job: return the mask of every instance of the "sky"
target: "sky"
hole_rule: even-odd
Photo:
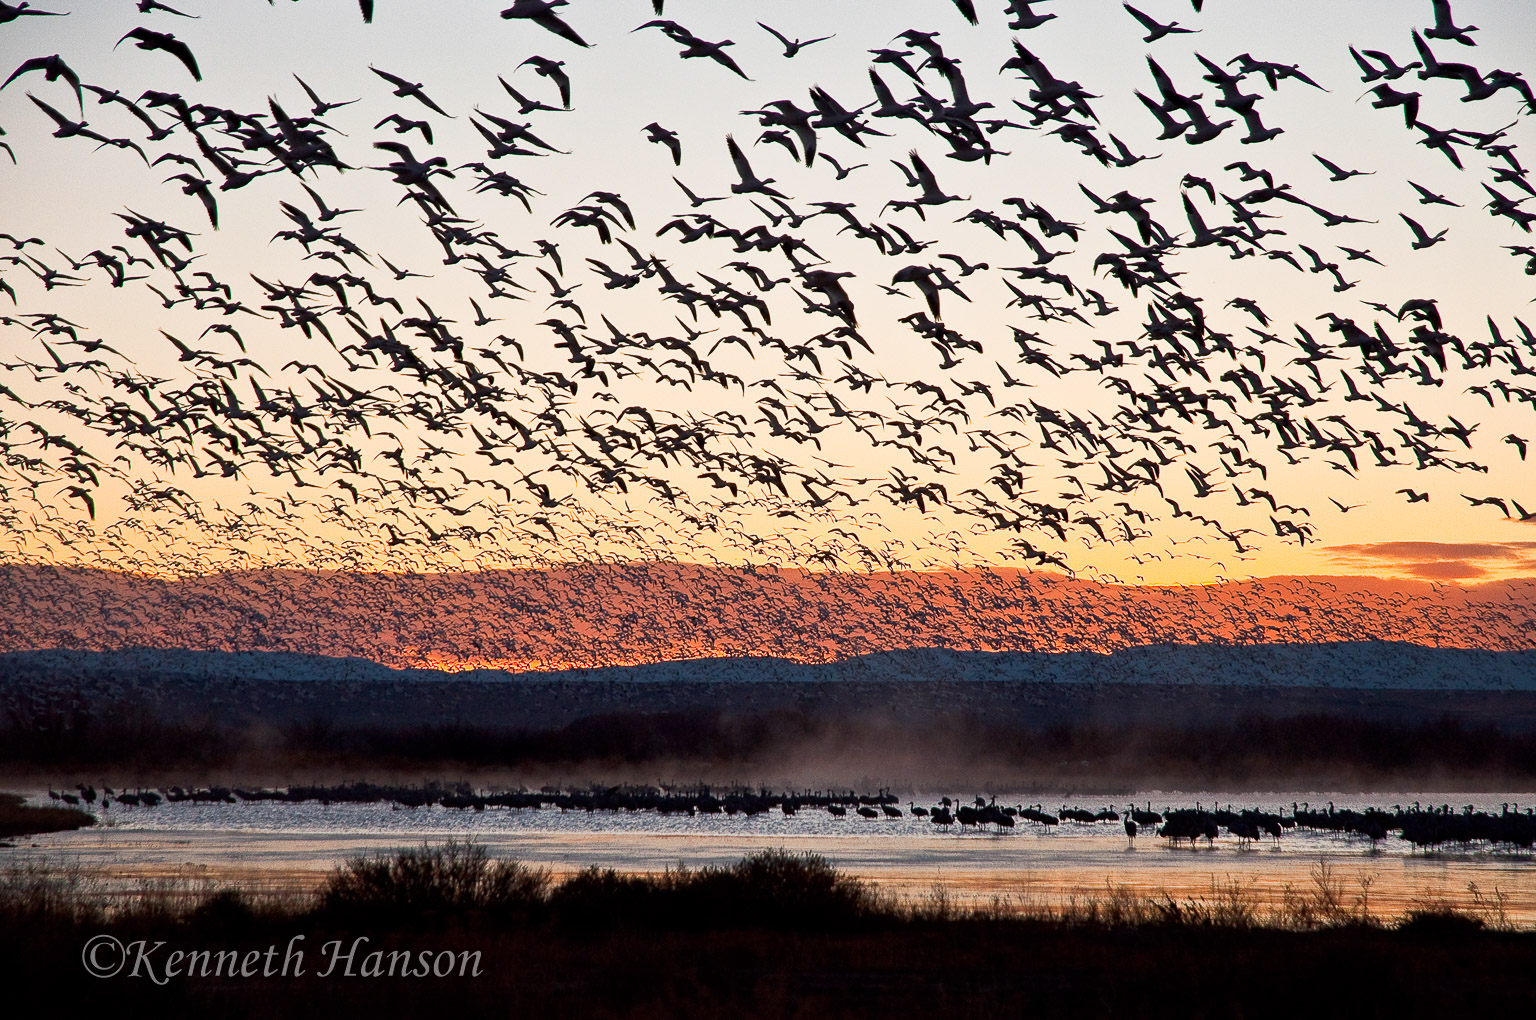
[[[57,52],[82,79],[137,99],[148,89],[271,119],[269,98],[297,118],[311,107],[295,76],[340,106],[320,119],[348,170],[277,171],[227,192],[183,126],[153,144],[126,109],[83,97],[91,129],[197,159],[219,205],[219,230],[170,176],[188,165],[148,166],[133,150],[62,137],[28,93],[72,118],[81,114],[68,83],[26,72],[0,90],[5,233],[46,240],[15,252],[90,282],[49,289],[27,265],[0,263],[16,301],[2,294],[0,558],[177,573],[266,565],[452,570],[610,559],[690,560],[857,569],[1022,564],[1128,583],[1202,582],[1259,575],[1364,573],[1467,583],[1536,574],[1536,532],[1509,510],[1536,505],[1520,446],[1535,406],[1497,387],[1534,388],[1508,362],[1398,375],[1374,387],[1320,316],[1331,312],[1404,340],[1416,323],[1369,307],[1433,298],[1445,332],[1468,342],[1518,338],[1536,288],[1514,246],[1536,243],[1511,220],[1489,215],[1487,184],[1516,199],[1525,193],[1493,175],[1507,160],[1458,144],[1465,171],[1422,144],[1396,109],[1372,109],[1349,46],[1414,59],[1411,33],[1434,24],[1429,3],[1190,4],[1148,0],[1146,14],[1199,30],[1150,42],[1120,3],[1056,0],[1035,6],[1056,19],[1014,31],[1001,3],[980,3],[978,27],[943,2],[741,4],[667,1],[665,16],[709,42],[725,41],[749,80],[708,59],[683,60],[640,0],[576,0],[559,12],[591,45],[584,49],[484,2],[378,3],[372,25],[349,2],[185,2],[188,19],[120,3],[40,5],[67,17],[24,17],[0,27],[0,51],[16,63]],[[496,408],[540,430],[541,448],[480,453],[477,435],[512,433],[479,406],[436,433],[402,406],[443,386],[369,364],[273,319],[161,302],[177,281],[163,264],[119,288],[97,267],[70,269],[86,252],[121,243],[127,209],[196,233],[185,281],[206,270],[253,308],[270,303],[252,277],[300,285],[315,271],[357,273],[404,309],[358,304],[369,332],[430,308],[453,324],[473,365],[501,381]],[[862,222],[898,226],[929,247],[888,255],[826,214],[794,229],[843,280],[868,348],[816,347],[822,366],[787,362],[730,312],[693,318],[649,281],[607,290],[587,259],[624,269],[630,256],[589,229],[552,222],[599,191],[621,194],[637,225],[613,230],[683,280],[708,289],[700,273],[755,294],[742,259],[787,282],[763,294],[773,322],[750,310],[745,323],[794,344],[838,327],[782,256],[657,231],[682,213],[707,212],[740,229],[765,220],[766,195],[734,195],[728,133],[798,214],[817,202],[851,202]],[[1183,243],[1192,237],[1183,194],[1213,227],[1235,222],[1186,175],[1234,198],[1258,186],[1223,168],[1244,159],[1316,206],[1367,221],[1332,227],[1292,202],[1253,204],[1276,234],[1236,261],[1221,246],[1170,249],[1163,262],[1239,353],[1201,358],[1210,376],[1160,373],[1143,356],[1150,292],[1131,295],[1094,263],[1136,230],[1129,217],[1096,213],[1085,192],[1152,197],[1151,214]],[[908,28],[934,32],[987,117],[1011,121],[986,137],[999,156],[963,163],[930,130],[882,118],[862,147],[822,127],[817,146],[853,172],[797,164],[746,111],[820,87],[850,110],[872,101],[869,55]],[[1278,439],[1241,426],[1248,462],[1231,471],[1230,437],[1164,413],[1162,491],[1095,492],[1105,463],[1131,464],[1129,432],[1100,426],[1128,404],[1112,376],[1145,395],[1158,382],[1241,396],[1227,373],[1296,380],[1317,400],[1290,413],[1352,443],[1355,465],[1322,447],[1276,450]],[[217,446],[236,420],[204,406],[199,431],[166,428],[137,450],[69,409],[137,401],[110,373],[159,378],[155,415],[227,383],[249,411],[259,386],[309,409],[309,425],[267,419],[261,427],[306,450],[296,473],[273,477],[259,458]],[[1315,83],[1243,79],[1276,139],[1244,145],[1241,122],[1206,145],[1164,140],[1135,91],[1157,96],[1147,54],[1222,120],[1196,52],[1222,65],[1242,53],[1302,69]],[[390,174],[380,140],[444,159],[443,191],[470,232],[493,232],[519,299],[493,296],[470,262],[452,264]],[[609,337],[604,316],[631,338],[702,335],[691,343],[716,368],[741,382],[668,384],[643,367],[676,351],[630,348],[610,358],[634,374],[582,379],[575,395],[521,375],[577,372],[546,320],[553,314],[594,341]],[[1018,108],[1030,86],[1002,66],[1019,44],[1093,95],[1094,130],[1152,158],[1129,167],[1103,166]],[[625,492],[570,472],[577,454],[643,431],[636,408],[700,434],[710,456],[693,465],[634,453],[635,469],[683,494],[676,502],[633,480]],[[1527,3],[1459,2],[1453,11],[1478,45],[1430,40],[1438,59],[1527,73],[1536,13]],[[1082,228],[1077,243],[1029,225],[1082,295],[1094,289],[1119,311],[1103,316],[1053,283],[1012,277],[1004,267],[1036,265],[1030,247],[959,219],[975,208],[1013,217],[1015,196]],[[1506,134],[1518,159],[1532,122],[1513,89],[1464,104],[1460,84],[1408,75],[1393,86],[1423,93],[1422,123]],[[471,190],[486,144],[472,125],[476,110],[529,126],[550,153],[487,161],[536,189],[529,202]],[[892,279],[907,266],[944,266],[969,300],[942,295],[942,323],[973,345],[942,354],[900,320],[927,307],[913,286]],[[302,183],[350,213],[331,222],[369,258],[320,259],[275,233],[295,227],[278,203],[317,212]],[[1433,426],[1443,465],[1420,470],[1395,434],[1404,414],[1346,396],[1341,374]],[[1043,445],[1035,405],[1075,414],[1123,456]],[[565,62],[573,108],[521,114],[501,83],[558,108],[555,86],[520,62],[535,55]],[[1067,508],[1063,528],[996,529],[981,501],[1013,511],[1034,503]],[[174,34],[196,53],[200,83],[169,53],[113,44],[137,25]],[[827,480],[782,491],[726,469],[756,455]],[[904,184],[914,150],[954,201],[917,211],[884,205],[917,195]],[[329,377],[378,396],[365,429],[313,383]],[[1339,265],[1350,290],[1264,254],[1304,245]],[[774,394],[807,416],[815,441],[773,436]],[[91,355],[36,326],[50,312],[113,350]],[[91,485],[59,468],[70,453],[26,422],[86,448],[97,465]],[[1084,316],[1044,321],[1011,302],[1010,284]],[[1298,325],[1331,350],[1315,381],[1296,363]],[[419,82],[446,116],[391,92],[370,66]],[[194,348],[255,363],[226,369],[180,360],[162,330]],[[313,297],[341,346],[355,335],[322,284]],[[937,483],[950,506],[897,502],[899,486]],[[391,113],[428,122],[434,142],[375,125]],[[1060,365],[1081,369],[1057,375],[1022,358],[1014,330]],[[1084,369],[1098,342],[1125,346],[1126,366]],[[651,121],[679,134],[682,164],[644,137]],[[794,39],[831,35],[788,59],[759,19]],[[365,470],[319,469],[326,450],[354,449]],[[1365,433],[1379,433],[1405,464],[1376,466]],[[879,76],[905,102],[919,84],[883,63]],[[1416,251],[1403,212],[1447,240]],[[421,357],[463,376],[465,364],[415,338]],[[107,368],[56,370],[46,344],[72,362],[100,355]],[[917,463],[895,419],[921,421]],[[946,78],[928,67],[920,87],[950,101]],[[544,270],[581,308],[553,308]],[[1333,182],[1313,153],[1364,175]],[[1459,205],[1420,205],[1409,180]],[[961,277],[939,252],[990,268]],[[992,480],[1011,456],[1021,477],[1003,487]],[[714,202],[693,211],[675,179]],[[862,391],[842,363],[883,380]],[[540,239],[558,243],[561,265],[538,255]],[[1344,258],[1342,246],[1370,252],[1384,265]],[[1276,518],[1312,529],[1303,545]],[[382,261],[427,276],[396,280]],[[1269,324],[1228,301],[1251,299]],[[1208,471],[1209,495],[1185,471]],[[156,448],[189,454],[166,464]]]

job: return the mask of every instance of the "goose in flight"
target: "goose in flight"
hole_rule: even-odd
[[[218,212],[216,202],[210,190],[211,182],[188,173],[181,173],[168,178],[165,182],[176,181],[182,182],[182,193],[198,197],[203,204],[213,228],[218,230]]]
[[[1,90],[19,77],[30,72],[40,70],[45,71],[45,80],[52,82],[62,78],[72,86],[77,98],[77,102],[83,114],[82,86],[78,75],[64,62],[58,53],[50,56],[32,58],[21,63],[0,86]]]
[[[0,24],[6,24],[25,16],[64,16],[69,12],[54,12],[42,10],[32,9],[30,3],[25,2],[14,5],[0,1]]]
[[[196,19],[201,16],[190,15],[162,3],[157,0],[137,0],[136,9],[141,13],[151,13],[155,11],[163,11],[170,14],[187,18]]]
[[[740,179],[738,183],[731,185],[731,191],[736,194],[760,193],[780,198],[786,198],[783,194],[768,186],[774,183],[773,179],[761,179],[756,176],[743,152],[732,136],[728,134],[726,140],[729,153]]]
[[[90,129],[85,121],[73,121],[46,103],[27,93],[29,99],[55,121],[57,128],[53,133],[54,138],[83,137],[96,141],[103,145],[109,145],[121,148],[132,148],[148,162],[147,157],[141,148],[130,140],[109,138]]]
[[[1383,51],[1373,50],[1358,51],[1351,45],[1350,52],[1363,73],[1362,82],[1369,83],[1380,79],[1395,80],[1405,75],[1413,69],[1423,67],[1422,63],[1417,61],[1401,66],[1397,65],[1392,57]],[[1383,67],[1379,69],[1373,66],[1366,58],[1382,63]]]
[[[1441,230],[1432,236],[1427,233],[1424,227],[1412,218],[1400,213],[1400,217],[1414,234],[1415,240],[1410,247],[1416,250],[1426,249],[1444,240],[1448,232],[1448,228]]]
[[[295,74],[294,77],[308,96],[312,103],[311,115],[315,117],[322,117],[331,110],[346,106],[361,101],[353,100],[341,102],[333,102],[323,101],[311,87]]]
[[[1021,31],[1036,28],[1057,17],[1055,13],[1039,14],[1031,11],[1031,5],[1040,0],[1008,0],[1006,7],[1006,13],[1013,19],[1009,25],[1010,30]],[[1197,1],[1196,8],[1198,13],[1199,6]]]
[[[404,117],[397,113],[393,113],[378,121],[374,126],[375,130],[387,124],[393,125],[396,134],[403,134],[412,130],[419,130],[429,146],[433,143],[433,138],[431,126],[428,122],[420,120],[412,120]]]
[[[822,37],[818,37],[807,40],[791,40],[770,26],[762,22],[756,22],[759,26],[773,36],[783,45],[785,58],[793,58],[803,49],[815,43],[833,38],[835,34]]]
[[[651,122],[642,129],[646,132],[647,141],[666,146],[673,156],[674,165],[680,166],[682,155],[681,139],[677,132],[664,128],[656,122]]]
[[[1436,25],[1424,31],[1424,36],[1431,39],[1454,41],[1466,46],[1475,46],[1476,44],[1470,37],[1470,33],[1478,30],[1476,25],[1456,26],[1451,13],[1449,0],[1431,0]]]
[[[312,188],[301,182],[301,186],[309,195],[317,207],[321,222],[327,222],[340,216],[352,213],[361,212],[361,209],[338,209],[329,207],[323,198]]]
[[[1354,176],[1371,175],[1376,172],[1370,171],[1346,170],[1329,160],[1315,153],[1313,158],[1331,173],[1330,181],[1339,182],[1347,180]]]
[[[690,188],[674,176],[673,180],[689,199],[691,208],[698,208],[709,202],[724,200],[722,196],[702,197],[693,192]]]
[[[1405,127],[1413,129],[1417,124],[1421,93],[1399,91],[1386,84],[1381,84],[1370,90],[1367,94],[1373,94],[1377,97],[1371,104],[1374,109],[1388,109],[1395,106],[1403,109]]]
[[[1455,209],[1461,209],[1461,204],[1456,203],[1443,195],[1437,195],[1426,187],[1409,180],[1409,186],[1419,194],[1419,205],[1424,206],[1449,206]]]
[[[540,100],[533,99],[520,92],[499,75],[497,79],[503,88],[519,105],[519,116],[525,116],[531,113],[542,111],[553,112],[561,112],[564,108],[551,105]]]
[[[571,100],[571,82],[564,70],[564,62],[535,55],[526,59],[519,66],[532,66],[537,74],[554,82],[559,92],[564,107],[570,110]]]
[[[920,205],[938,205],[953,201],[965,201],[966,199],[944,193],[938,184],[935,175],[921,158],[916,149],[909,151],[908,157],[913,165],[911,171],[900,161],[892,160],[891,163],[903,172],[908,186],[919,190],[923,193],[915,202]]]
[[[157,32],[141,27],[132,30],[119,39],[117,45],[129,39],[133,39],[137,48],[144,50],[161,50],[174,56],[181,62],[197,81],[201,81],[202,77],[195,57],[189,46],[169,33]]]
[[[1123,8],[1145,28],[1148,33],[1142,41],[1148,44],[1153,43],[1171,34],[1193,34],[1200,31],[1181,27],[1175,20],[1164,25],[1128,3],[1122,3]]]
[[[836,180],[840,181],[844,179],[855,170],[866,167],[869,164],[857,164],[846,168],[839,164],[837,160],[829,154],[821,153],[819,158],[831,165],[836,173]]]
[[[98,104],[103,105],[114,102],[122,106],[149,129],[148,141],[161,141],[173,134],[177,125],[165,126],[158,124],[131,100],[125,97],[118,90],[109,90],[96,85],[84,84],[83,88],[98,96]],[[179,154],[169,153],[160,157],[156,162],[167,160],[183,162],[196,167],[196,162]]]
[[[508,20],[528,20],[554,34],[584,48],[591,46],[580,35],[555,13],[558,9],[567,5],[568,0],[515,0],[514,5],[500,12],[500,18]]]
[[[752,80],[723,49],[736,44],[729,38],[718,42],[710,42],[696,36],[683,26],[676,22],[658,19],[643,24],[632,30],[637,32],[650,27],[658,28],[673,41],[684,47],[680,54],[681,59],[706,58],[713,60],[748,81]]]
[[[422,83],[414,83],[392,73],[378,69],[370,64],[369,69],[378,76],[396,86],[393,95],[404,98],[411,97],[416,99],[430,109],[446,117],[450,116],[423,91],[424,87]]]

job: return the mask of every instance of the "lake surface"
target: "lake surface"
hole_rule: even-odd
[[[483,811],[370,804],[268,803],[166,803],[153,808],[115,806],[98,814],[104,823],[92,829],[38,836],[0,854],[0,863],[41,859],[75,864],[120,886],[169,877],[203,879],[283,891],[310,889],[347,856],[454,838],[472,838],[497,856],[513,857],[564,874],[592,865],[631,872],[731,863],[756,850],[775,848],[822,854],[838,867],[879,884],[905,898],[922,898],[941,886],[953,901],[1036,906],[1103,894],[1111,883],[1147,895],[1208,899],[1218,887],[1236,886],[1271,906],[1291,893],[1314,893],[1321,864],[1348,905],[1367,895],[1370,911],[1386,917],[1437,901],[1472,906],[1475,894],[1500,897],[1511,920],[1536,925],[1536,857],[1475,845],[1424,853],[1394,835],[1374,846],[1365,837],[1291,829],[1278,841],[1243,842],[1225,833],[1212,843],[1173,845],[1145,830],[1131,841],[1119,822],[1063,823],[1050,828],[1021,820],[1012,831],[946,831],[910,814],[894,819],[839,818],[812,807],[787,818],[777,810],[757,815],[684,815],[491,808]],[[1498,812],[1504,804],[1536,801],[1535,794],[1350,794],[1314,791],[1278,793],[1145,791],[1135,799],[1156,809],[1221,805],[1289,813],[1292,801],[1357,809],[1419,803]],[[48,803],[46,791],[30,791],[32,802]],[[939,799],[931,794],[914,798],[921,806]],[[1078,805],[1096,811],[1104,803],[1082,802]],[[1020,799],[999,795],[999,804]]]

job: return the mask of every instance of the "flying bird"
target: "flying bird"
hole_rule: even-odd
[[[571,85],[570,78],[564,70],[565,63],[540,56],[531,56],[517,66],[532,66],[537,74],[554,82],[560,95],[563,108],[570,109],[571,104]]]
[[[643,128],[649,142],[664,145],[672,154],[674,165],[680,166],[682,158],[682,150],[680,137],[677,133],[661,126],[656,121],[648,124]]]
[[[218,230],[218,211],[215,199],[210,190],[211,182],[183,172],[166,179],[167,182],[175,180],[183,183],[182,191],[186,194],[196,196],[203,204],[211,225]]]
[[[528,20],[554,34],[584,48],[591,45],[554,12],[568,5],[568,0],[516,0],[513,6],[501,11],[500,18],[511,20]]]
[[[1313,153],[1314,159],[1330,172],[1330,181],[1339,182],[1347,180],[1355,176],[1370,175],[1375,173],[1375,171],[1346,170],[1337,164],[1315,153]]]
[[[1404,214],[1398,214],[1414,235],[1415,239],[1411,246],[1415,250],[1427,249],[1444,240],[1448,232],[1448,228],[1441,230],[1432,236],[1415,220]]]
[[[736,44],[730,39],[713,42],[707,41],[695,35],[677,22],[658,19],[643,24],[632,30],[637,32],[652,27],[658,28],[673,41],[684,47],[679,55],[681,59],[706,58],[714,61],[746,80],[752,81],[730,55],[725,52],[725,48]]]
[[[1175,21],[1164,24],[1157,21],[1128,3],[1122,3],[1123,8],[1149,32],[1142,41],[1149,44],[1157,41],[1171,34],[1189,34],[1196,33],[1200,30],[1183,28]]]
[[[130,31],[119,39],[117,45],[129,39],[133,39],[137,48],[144,50],[160,50],[170,54],[180,61],[197,81],[202,81],[202,76],[193,52],[187,44],[179,40],[172,34],[152,31],[141,26]]]
[[[414,98],[430,109],[446,117],[450,116],[435,102],[425,94],[423,84],[410,82],[406,79],[388,72],[369,65],[369,69],[378,76],[396,86],[393,95],[404,98]]]
[[[1466,46],[1475,46],[1476,44],[1470,37],[1470,33],[1477,31],[1477,26],[1471,25],[1459,27],[1454,24],[1449,0],[1432,0],[1432,7],[1436,25],[1424,32],[1425,37],[1438,40],[1455,41]]]
[[[177,16],[194,19],[200,16],[190,15],[171,7],[156,0],[137,0],[137,10],[141,13],[151,13],[157,11],[162,11]]]
[[[30,3],[26,2],[14,5],[0,0],[0,24],[6,24],[25,16],[64,16],[69,12],[55,12],[33,9]]]
[[[784,57],[793,58],[804,48],[816,43],[834,38],[836,34],[804,40],[791,40],[770,26],[762,22],[757,22],[758,26],[762,28],[777,39],[784,48]]]
[[[760,193],[784,199],[781,193],[768,186],[776,182],[771,178],[763,179],[756,176],[743,152],[730,134],[726,134],[726,140],[728,151],[739,178],[738,183],[731,185],[731,191],[736,194]]]
[[[317,93],[300,78],[295,74],[294,76],[313,104],[311,112],[314,117],[322,117],[331,110],[343,107],[361,101],[354,100],[339,102],[330,102],[321,100]]]
[[[63,78],[74,90],[78,104],[83,112],[82,88],[80,78],[62,59],[58,54],[45,57],[38,57],[27,60],[17,67],[4,82],[0,84],[0,89],[4,88],[23,74],[33,71],[41,70],[45,72],[45,81],[55,81]]]

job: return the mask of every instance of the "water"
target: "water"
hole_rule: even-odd
[[[148,808],[115,807],[99,813],[104,824],[91,829],[37,836],[0,857],[70,862],[120,883],[177,875],[284,890],[310,889],[344,857],[455,837],[472,838],[493,853],[566,873],[591,865],[634,872],[730,863],[765,847],[822,854],[836,866],[909,898],[928,895],[937,884],[959,903],[989,902],[1000,896],[1016,906],[1052,904],[1105,892],[1110,883],[1147,895],[1208,898],[1218,886],[1242,888],[1262,903],[1277,904],[1288,894],[1315,893],[1321,865],[1347,905],[1366,897],[1371,911],[1388,916],[1436,902],[1473,906],[1475,896],[1498,896],[1512,921],[1536,924],[1536,858],[1477,845],[1425,853],[1394,836],[1374,846],[1364,837],[1292,829],[1278,842],[1245,843],[1225,834],[1212,843],[1172,845],[1147,831],[1130,841],[1119,822],[1084,824],[1065,821],[1051,829],[1022,820],[1009,831],[945,831],[921,818],[837,818],[819,809],[755,815],[683,815],[490,808],[482,812],[431,807],[397,809],[388,804],[255,803],[217,804],[184,802]],[[1359,809],[1418,802],[1498,812],[1506,802],[1532,802],[1532,794],[1397,794],[1189,792],[1139,792],[1137,802],[1157,810],[1218,803],[1289,813],[1292,801]],[[47,802],[46,793],[33,793],[33,802]],[[930,805],[938,795],[913,798]]]

